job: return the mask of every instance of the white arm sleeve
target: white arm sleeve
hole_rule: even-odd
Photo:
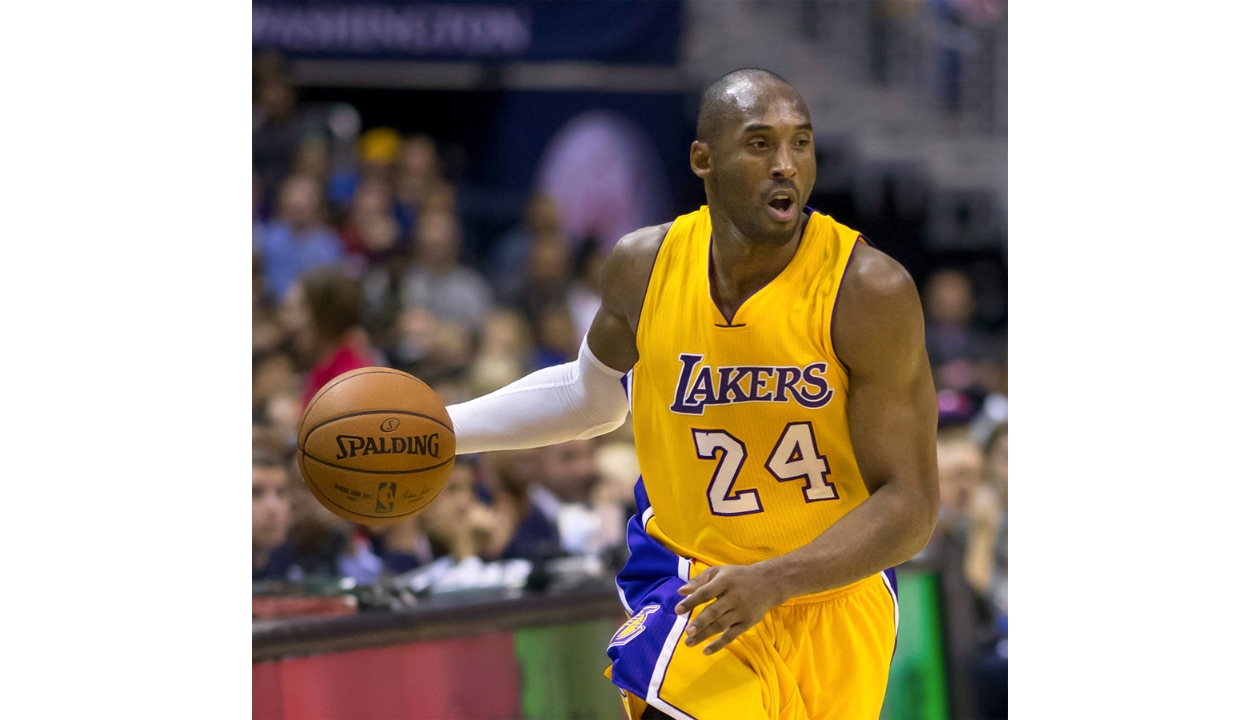
[[[448,412],[453,422],[457,454],[539,447],[579,438],[590,438],[607,433],[622,425],[629,410],[629,404],[621,382],[623,374],[603,364],[591,353],[584,337],[577,361],[539,370],[497,391],[473,400],[448,407]]]

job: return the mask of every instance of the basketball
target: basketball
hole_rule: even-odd
[[[337,516],[362,525],[384,525],[414,516],[438,496],[452,471],[455,454],[455,439],[450,418],[441,399],[429,386],[408,373],[384,367],[368,367],[347,372],[328,382],[312,399],[301,418],[297,434],[298,462],[302,477],[317,500]]]

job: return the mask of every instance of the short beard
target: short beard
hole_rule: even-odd
[[[754,246],[770,248],[782,247],[792,241],[804,218],[798,217],[797,223],[784,226],[775,226],[770,229],[757,228],[752,224],[756,221],[751,218],[747,219],[731,216],[730,220],[747,240]]]
[[[755,227],[756,219],[752,217],[742,217],[728,213],[727,217],[743,237],[755,246],[768,248],[781,247],[791,242],[804,219],[802,213],[798,213],[798,219],[796,224],[790,224],[782,228],[776,227],[768,230]],[[721,185],[714,178],[712,185],[713,195],[720,200],[721,192]],[[713,204],[710,199],[711,209]]]

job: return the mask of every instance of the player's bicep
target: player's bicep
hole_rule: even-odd
[[[856,459],[864,481],[871,492],[891,481],[914,485],[923,491],[934,491],[936,487],[935,457],[936,397],[925,352],[922,358],[871,369],[866,372],[855,372],[851,375],[848,412],[852,442]]]
[[[854,452],[864,481],[871,492],[893,481],[931,504],[934,512],[938,492],[935,455],[936,397],[925,347],[922,311],[913,281],[897,263],[876,251],[860,248],[867,257],[836,307],[846,314],[837,318],[836,347],[849,370],[850,381],[848,414]]]

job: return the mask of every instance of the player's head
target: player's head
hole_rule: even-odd
[[[780,245],[792,240],[803,218],[802,211],[815,183],[816,169],[811,118],[803,98],[786,80],[768,71],[759,69],[740,69],[723,76],[707,87],[702,97],[697,127],[697,136],[690,153],[693,172],[703,179],[711,211],[727,217],[741,234],[752,241]]]

